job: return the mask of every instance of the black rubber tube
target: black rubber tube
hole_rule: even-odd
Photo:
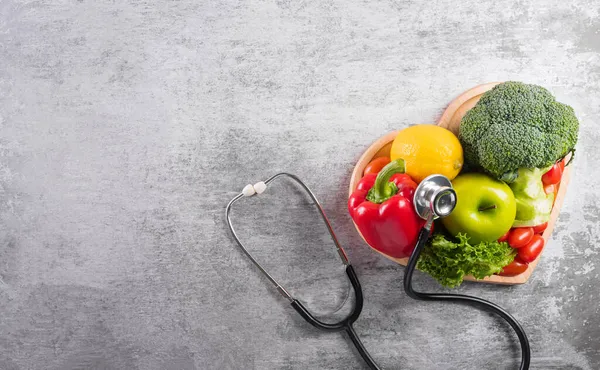
[[[360,355],[371,370],[381,370],[364,346],[351,324],[346,327],[346,331]]]
[[[423,228],[419,235],[417,243],[405,269],[404,278],[404,289],[407,295],[415,300],[434,301],[452,301],[475,306],[498,315],[508,322],[519,338],[522,356],[520,370],[528,370],[530,363],[530,347],[526,333],[519,323],[509,313],[499,306],[486,300],[473,296],[457,294],[433,293],[424,293],[415,291],[412,286],[412,278],[419,257],[428,239],[430,230]],[[351,265],[347,265],[346,271],[356,294],[356,305],[352,313],[345,319],[336,323],[325,323],[315,318],[299,301],[294,299],[291,303],[292,307],[310,324],[325,331],[338,331],[345,330],[359,353],[371,370],[381,370],[362,343],[352,325],[358,319],[363,307],[363,299],[361,285]]]
[[[352,325],[359,317],[363,307],[363,301],[362,288],[359,280],[352,266],[348,265],[346,268],[346,272],[353,288],[355,293],[355,305],[348,317],[336,323],[326,323],[321,321],[312,315],[309,311],[299,300],[295,299],[291,302],[292,307],[309,323],[315,327],[326,331],[335,332],[344,330],[349,336],[360,355],[371,370],[381,370],[362,343],[359,338]]]
[[[430,230],[423,228],[420,233],[417,244],[413,252],[405,269],[404,278],[404,289],[407,295],[416,300],[433,301],[453,301],[466,304],[471,305],[496,314],[503,318],[513,329],[517,335],[520,342],[521,350],[521,359],[520,370],[529,370],[531,353],[529,342],[526,334],[524,330],[517,320],[505,310],[499,306],[486,300],[473,296],[458,294],[430,293],[424,293],[415,291],[412,286],[412,278],[419,256],[423,249],[429,236]]]

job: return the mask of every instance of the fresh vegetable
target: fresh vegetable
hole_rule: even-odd
[[[368,244],[375,249],[391,257],[401,258],[409,256],[413,251],[419,232],[425,221],[418,216],[414,208],[413,197],[417,185],[408,175],[403,174],[405,166],[403,160],[397,159],[385,166],[377,175],[371,174],[365,175],[358,184],[356,189],[348,200],[348,208],[351,216],[360,232]]]
[[[534,235],[534,229],[530,227],[525,227],[521,228],[516,228],[512,229],[509,235],[508,240],[508,244],[513,248],[519,248],[523,247],[529,243],[532,239]]]
[[[533,230],[535,234],[540,234],[544,232],[548,225],[548,222],[546,222],[544,223],[533,227]]]
[[[498,275],[503,276],[515,276],[520,274],[526,271],[528,266],[528,263],[524,262],[517,256],[509,265],[505,266],[502,270]]]
[[[461,122],[458,136],[464,150],[465,162],[470,166],[481,168],[495,177],[509,182],[515,179],[518,168],[545,168],[574,150],[578,135],[579,123],[571,107],[556,101],[553,95],[543,87],[519,82],[505,82],[484,93],[477,105],[466,113]]]
[[[534,235],[531,241],[525,246],[519,249],[518,250],[518,255],[521,260],[528,263],[533,262],[539,255],[543,249],[545,241],[542,236],[538,235]]]
[[[471,243],[490,242],[498,239],[510,229],[515,219],[516,211],[516,204],[512,191],[508,185],[485,174],[479,173],[468,173],[459,175],[452,182],[458,200],[455,208],[449,216],[442,218],[442,222],[451,235],[462,233],[467,235]]]
[[[371,174],[375,174],[379,173],[382,168],[389,163],[390,163],[390,158],[388,157],[380,157],[375,159],[374,159],[366,166],[364,171],[364,175]]]
[[[465,234],[459,234],[455,240],[451,240],[441,233],[435,233],[423,250],[417,265],[418,269],[432,275],[441,285],[448,287],[456,287],[461,284],[465,275],[472,275],[476,278],[481,279],[492,274],[501,272],[503,267],[509,265],[513,260],[516,254],[516,250],[510,248],[506,242],[499,242],[495,241],[470,244],[469,239]]]
[[[561,179],[563,170],[562,169],[560,163],[564,163],[561,161],[556,163],[547,171],[547,172],[543,174],[542,179],[542,181],[544,185],[555,184],[559,183]]]
[[[532,169],[520,168],[518,171],[518,176],[516,180],[509,185],[513,192],[516,202],[516,216],[513,225],[515,227],[535,226],[549,221],[554,199],[554,193],[550,194],[545,193],[541,177],[546,171],[539,169]]]
[[[463,150],[458,139],[453,133],[446,129],[436,125],[431,125],[423,124],[408,127],[400,131],[394,141],[391,148],[390,155],[391,160],[402,158],[406,163],[406,173],[418,183],[431,174],[441,174],[447,177],[451,180],[455,178],[461,170],[463,163]]]

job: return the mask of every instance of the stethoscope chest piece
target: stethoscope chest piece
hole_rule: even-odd
[[[414,200],[414,206],[417,214],[423,219],[444,217],[450,214],[456,206],[457,200],[456,193],[452,187],[451,181],[444,175],[431,175],[422,180],[415,191]]]

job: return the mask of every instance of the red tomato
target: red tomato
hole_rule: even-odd
[[[507,241],[511,230],[510,228],[505,234],[498,239],[498,242],[503,242]]]
[[[548,226],[548,222],[546,222],[544,223],[533,227],[533,230],[536,235],[537,234],[543,233],[547,227]]]
[[[533,261],[538,257],[542,250],[544,246],[545,242],[543,238],[539,235],[534,235],[531,241],[524,247],[518,250],[518,257],[523,261],[529,263]]]
[[[378,174],[384,166],[391,162],[389,157],[380,157],[371,161],[366,167],[364,171],[364,175],[366,175],[370,173]]]
[[[553,184],[557,184],[561,179],[562,175],[562,171],[563,171],[559,163],[555,163],[551,168],[550,170],[545,173],[542,177],[542,182],[546,185]]]
[[[515,276],[520,274],[526,271],[528,266],[528,263],[524,262],[517,256],[512,263],[511,263],[503,268],[502,272],[498,273],[498,275],[503,276]]]
[[[513,228],[508,238],[508,244],[513,248],[520,248],[526,246],[531,240],[534,235],[533,228],[529,227],[521,227],[519,228]]]

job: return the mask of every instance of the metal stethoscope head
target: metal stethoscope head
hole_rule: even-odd
[[[456,193],[452,187],[452,183],[446,176],[435,174],[427,177],[421,181],[415,191],[414,198],[414,206],[417,214],[422,218],[428,221],[428,226],[430,226],[432,221],[440,217],[447,217],[454,209],[457,202],[457,198]]]

